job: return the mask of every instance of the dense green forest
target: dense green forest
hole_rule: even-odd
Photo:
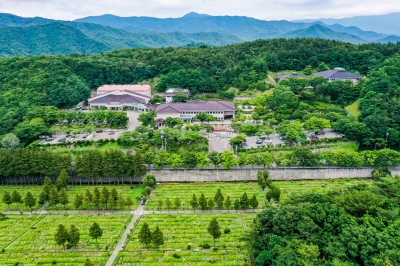
[[[348,266],[357,265],[392,266],[400,264],[400,222],[399,218],[400,196],[400,177],[391,177],[387,171],[373,171],[374,182],[370,185],[360,185],[340,190],[333,190],[327,193],[294,194],[277,205],[270,204],[264,211],[258,214],[253,226],[253,230],[249,237],[252,251],[256,258],[256,265],[323,265]]]
[[[28,111],[35,106],[54,106],[58,108],[71,107],[90,96],[90,91],[104,84],[129,84],[159,78],[155,89],[161,92],[170,87],[182,87],[191,89],[193,94],[204,93],[217,93],[224,97],[233,97],[232,93],[227,91],[231,86],[242,90],[253,89],[266,90],[265,82],[268,72],[275,72],[288,69],[301,70],[309,66],[316,68],[323,62],[331,68],[339,66],[369,77],[358,86],[354,94],[350,95],[350,99],[363,98],[361,106],[362,112],[361,122],[353,121],[340,123],[338,127],[344,130],[350,128],[351,123],[360,123],[356,125],[372,125],[374,121],[386,121],[379,125],[380,132],[373,128],[371,133],[359,133],[355,139],[382,139],[381,133],[387,128],[391,128],[393,137],[400,130],[397,112],[399,90],[397,81],[400,77],[396,62],[400,44],[374,44],[354,45],[337,41],[318,39],[276,39],[272,40],[262,40],[221,47],[175,48],[161,48],[157,49],[143,48],[120,50],[97,55],[41,56],[13,57],[0,59],[0,135],[10,132],[21,122],[35,124],[37,120],[25,117]],[[367,102],[375,99],[380,103],[379,112],[367,108]],[[341,99],[325,97],[325,101],[335,101],[340,103]]]

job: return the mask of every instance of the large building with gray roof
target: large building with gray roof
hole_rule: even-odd
[[[111,91],[106,93],[101,94],[88,100],[89,107],[93,109],[98,109],[105,108],[111,110],[123,110],[125,107],[137,110],[148,111],[147,103],[150,101],[150,97],[142,94],[129,91]]]
[[[331,82],[337,80],[343,80],[341,81],[349,80],[355,82],[357,82],[363,78],[363,76],[344,70],[346,69],[340,68],[336,68],[332,70],[328,70],[320,72],[315,73],[315,75],[324,77],[328,82]]]
[[[176,103],[168,103],[159,105],[155,110],[158,119],[165,119],[168,117],[176,118],[180,118],[183,120],[193,120],[198,113],[203,112],[210,114],[214,116],[215,120],[222,120],[234,117],[236,109],[234,104],[232,102],[220,101],[200,101],[198,102]]]

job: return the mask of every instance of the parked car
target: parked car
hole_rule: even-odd
[[[343,134],[339,134],[338,137],[343,138],[346,136]]]
[[[127,126],[126,125],[125,130],[128,130],[130,128]]]
[[[159,127],[155,126],[154,125],[153,130],[157,130],[158,128]]]
[[[44,140],[46,141],[53,141],[53,138],[49,137]]]
[[[59,142],[65,142],[66,140],[66,138],[62,138],[57,141]]]
[[[89,136],[86,134],[84,134],[83,137],[85,139]]]
[[[315,136],[316,137],[311,137],[310,140],[312,141],[320,139],[319,138]]]
[[[141,205],[145,205],[145,201],[141,200],[140,206]]]
[[[115,135],[115,133],[111,131],[111,132],[108,133],[108,135]]]
[[[272,144],[273,143],[271,139],[267,139],[264,141],[268,144]]]
[[[244,143],[241,143],[241,147],[244,149],[249,149],[250,148],[246,142],[242,142]]]
[[[98,133],[102,133],[104,131],[100,129],[101,130],[97,130],[94,132]]]
[[[322,131],[318,132],[317,131],[317,135],[324,135],[326,134]]]
[[[280,139],[282,140],[286,140],[288,139],[284,136],[281,136]]]
[[[261,145],[263,141],[261,139],[257,139],[256,142],[257,145]]]

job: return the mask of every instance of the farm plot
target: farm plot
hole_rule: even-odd
[[[98,264],[104,263],[109,256],[109,252],[113,249],[121,236],[132,216],[130,215],[108,215],[104,216],[94,215],[48,215],[35,225],[19,237],[11,244],[5,248],[4,252],[0,253],[0,257],[1,265],[21,264],[26,265],[51,264],[82,265],[88,257],[92,262]],[[77,249],[71,248],[64,251],[62,247],[57,245],[54,238],[57,228],[59,224],[63,224],[68,230],[71,224],[75,225],[80,231],[80,240]],[[98,239],[99,249],[96,249],[96,241],[89,236],[89,229],[93,222],[97,222],[103,231],[102,237]],[[25,219],[29,216],[25,216],[20,219]]]
[[[31,210],[29,208],[25,206],[23,202],[27,192],[31,192],[32,194],[36,199],[36,206],[32,209],[34,210],[39,209],[40,205],[37,201],[39,195],[42,190],[41,186],[21,185],[13,185],[9,186],[0,186],[0,211],[27,211]],[[11,194],[14,190],[18,192],[20,194],[22,203],[14,203],[10,205],[10,208],[1,200],[5,191],[9,192]]]
[[[232,214],[209,214],[147,215],[143,217],[132,235],[124,252],[119,253],[120,257],[117,265],[130,265],[130,263],[135,263],[135,265],[144,265],[161,264],[168,265],[183,264],[200,265],[217,264],[223,261],[225,265],[250,265],[250,261],[246,242],[243,238],[248,227],[255,216],[253,213],[242,214],[230,213]],[[152,231],[158,225],[164,235],[164,244],[159,249],[155,248],[146,249],[138,240],[138,233],[144,222],[148,223]],[[206,230],[210,222],[214,217],[218,220],[222,233],[221,237],[216,240],[216,249],[204,247],[204,244],[213,245],[213,239]],[[223,232],[227,229],[227,233]]]
[[[232,204],[237,198],[238,200],[245,191],[250,199],[255,194],[259,203],[259,208],[265,207],[265,202],[264,195],[259,185],[255,182],[209,182],[207,183],[189,183],[167,184],[158,185],[156,189],[152,193],[146,207],[147,210],[158,210],[157,204],[159,199],[164,201],[168,198],[172,203],[177,196],[182,202],[182,206],[178,209],[188,210],[193,209],[189,203],[195,193],[198,200],[202,192],[207,199],[212,198],[214,199],[215,194],[219,187],[225,199],[228,194],[231,198]],[[165,202],[161,209],[166,210]]]
[[[294,194],[300,194],[314,192],[326,192],[339,189],[344,189],[354,185],[365,184],[367,185],[372,183],[372,179],[350,179],[347,178],[343,179],[318,180],[289,181],[274,181],[274,184],[278,186],[281,190],[281,200],[285,200],[289,195]]]
[[[87,189],[93,194],[95,188],[97,187],[101,193],[103,187],[107,188],[110,193],[114,187],[118,193],[118,196],[122,196],[124,200],[128,197],[130,197],[133,203],[133,208],[137,208],[138,202],[135,198],[137,197],[141,197],[141,193],[143,189],[143,186],[133,185],[104,185],[102,186],[72,186],[67,192],[69,202],[66,206],[65,210],[75,210],[74,204],[74,200],[77,194],[83,195],[84,197]],[[46,207],[46,210],[64,210],[64,206],[59,204],[56,206],[50,206]],[[95,210],[93,203],[89,206],[83,204],[80,210]],[[122,210],[129,210],[127,206],[123,206]],[[122,209],[119,206],[115,209],[120,210]]]

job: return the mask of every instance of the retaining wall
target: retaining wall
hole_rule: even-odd
[[[155,175],[157,182],[196,182],[219,181],[231,182],[234,181],[257,181],[257,171],[265,168],[238,168],[229,170],[219,169],[173,169],[151,170],[148,172]],[[287,167],[283,168],[267,168],[272,180],[302,180],[325,179],[348,178],[370,178],[373,167],[346,168],[338,167]],[[393,175],[397,174],[400,175],[400,167],[394,167],[390,169]]]

